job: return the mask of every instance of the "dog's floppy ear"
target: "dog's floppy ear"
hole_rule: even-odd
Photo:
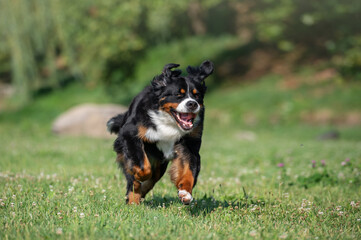
[[[155,76],[152,81],[151,84],[153,87],[153,88],[157,89],[163,87],[165,87],[167,84],[167,80],[162,73],[161,75]]]
[[[213,63],[211,61],[207,60],[206,60],[198,67],[187,66],[187,72],[192,76],[201,81],[202,81],[206,78],[213,73],[214,67]]]
[[[182,72],[181,70],[177,69],[172,71],[172,69],[177,67],[181,65],[178,64],[171,63],[166,65],[165,65],[161,74],[155,77],[154,78],[152,82],[152,86],[155,88],[165,87],[171,80],[174,77],[178,77]]]
[[[171,78],[173,76],[179,76],[181,74],[181,70],[176,70],[172,71],[173,68],[176,68],[180,66],[179,64],[170,63],[170,64],[165,65],[162,72],[166,77]]]

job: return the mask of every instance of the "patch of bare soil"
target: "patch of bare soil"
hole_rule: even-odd
[[[320,125],[329,124],[343,126],[357,126],[361,125],[361,112],[352,111],[344,113],[337,113],[330,109],[320,109],[320,110],[308,112],[302,112],[300,115],[300,119],[304,122],[313,125]]]
[[[290,72],[286,72],[282,73],[283,79],[279,84],[280,89],[285,90],[289,90],[296,89],[304,85],[313,86],[319,85],[323,83],[331,81],[333,79],[338,76],[338,72],[333,68],[328,68],[317,72],[311,76],[300,76]],[[318,95],[319,94],[324,95],[323,91],[326,89],[323,85],[321,89],[316,89],[314,95]],[[331,91],[328,88],[326,92],[327,92]]]

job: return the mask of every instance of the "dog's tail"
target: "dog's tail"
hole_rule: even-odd
[[[110,119],[107,123],[107,129],[110,133],[114,133],[117,134],[122,126],[126,123],[125,122],[126,116],[125,118],[126,113],[121,114],[117,115]]]

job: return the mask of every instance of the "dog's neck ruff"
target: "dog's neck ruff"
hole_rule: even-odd
[[[175,121],[167,112],[151,110],[147,113],[150,117],[152,122],[155,124],[156,128],[149,128],[145,134],[146,138],[153,142],[156,142],[157,148],[163,152],[165,158],[169,160],[174,157],[174,144],[182,137],[191,131],[185,131],[181,129]]]

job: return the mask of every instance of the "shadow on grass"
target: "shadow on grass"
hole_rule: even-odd
[[[204,216],[209,214],[220,209],[224,209],[229,208],[230,210],[235,209],[246,209],[252,205],[257,204],[256,202],[251,199],[244,197],[240,198],[236,196],[231,196],[233,197],[228,196],[222,199],[216,199],[212,196],[205,195],[201,198],[196,199],[189,205],[183,205],[178,198],[174,197],[167,196],[163,197],[155,196],[152,199],[144,201],[144,204],[152,208],[162,208],[179,207],[183,206],[188,212],[192,216]],[[231,200],[224,200],[226,199],[233,199]]]

